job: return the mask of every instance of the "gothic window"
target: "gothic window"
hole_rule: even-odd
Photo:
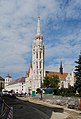
[[[40,69],[41,67],[41,61],[40,63]]]
[[[41,75],[41,70],[40,73]]]
[[[36,58],[38,58],[38,52],[36,52]]]
[[[36,66],[38,69],[38,62],[36,62]]]
[[[41,58],[41,51],[40,53],[40,60]]]

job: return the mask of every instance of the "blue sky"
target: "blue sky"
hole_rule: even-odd
[[[45,70],[54,71],[59,71],[60,60],[61,61],[63,62],[64,72],[72,72],[73,69],[74,71],[75,65],[75,61],[79,59],[78,58],[81,48],[81,20],[81,0],[0,0],[0,75],[4,77],[9,73],[12,77],[14,79],[18,78],[22,76],[26,76],[26,72],[28,69],[31,62],[31,53],[32,55],[31,49],[34,38],[36,34],[37,26],[37,18],[40,14],[41,24],[41,34],[43,35],[45,48]]]

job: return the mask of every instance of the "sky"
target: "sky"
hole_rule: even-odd
[[[29,66],[32,61],[32,44],[34,40],[36,34],[37,26],[37,20],[38,16],[40,16],[41,28],[41,33],[43,36],[43,40],[45,48],[45,60],[44,64],[45,70],[52,71],[59,71],[60,63],[62,60],[64,71],[65,72],[70,72],[74,71],[76,63],[74,62],[78,60],[81,48],[81,0],[0,0],[0,75],[4,78],[8,73],[12,76],[12,80],[23,76],[26,76],[26,71],[28,70]]]

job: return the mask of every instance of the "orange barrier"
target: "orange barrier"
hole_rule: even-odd
[[[11,107],[9,111],[7,119],[13,119],[13,107]]]
[[[80,105],[80,109],[81,107],[81,97],[79,103]]]

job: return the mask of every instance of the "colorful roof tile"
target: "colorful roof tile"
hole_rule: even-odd
[[[64,73],[56,72],[46,71],[46,76],[50,77],[55,75],[59,76],[60,79],[65,80],[68,74],[69,73]]]
[[[18,83],[24,83],[25,81],[25,77],[20,77],[22,78],[19,78],[15,80],[10,81],[9,84],[10,85]]]

